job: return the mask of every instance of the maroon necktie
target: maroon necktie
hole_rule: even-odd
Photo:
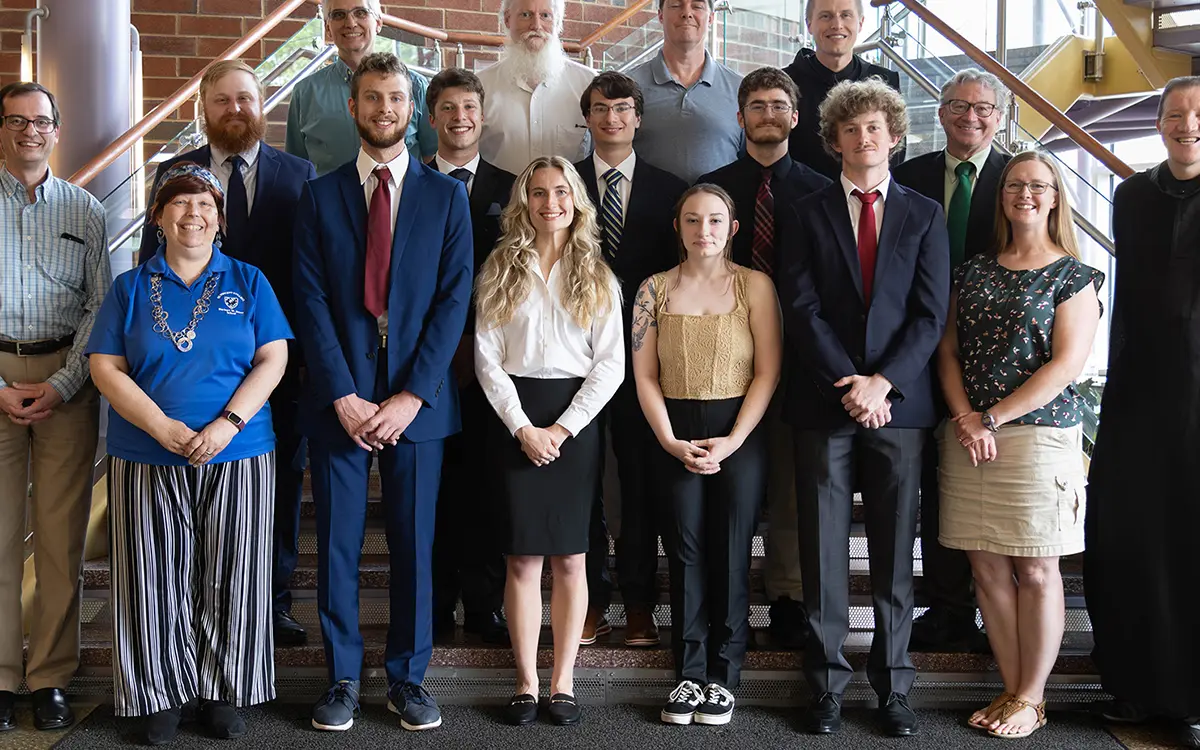
[[[861,270],[864,303],[869,307],[871,298],[876,261],[878,239],[876,229],[876,219],[873,205],[881,194],[877,191],[865,193],[855,189],[851,194],[860,200],[861,206],[859,219],[857,243]]]
[[[378,182],[370,200],[368,212],[367,247],[365,269],[364,302],[366,309],[378,319],[387,309],[387,295],[391,248],[393,235],[391,213],[390,182],[390,170],[386,167],[380,167],[374,171]]]
[[[762,178],[756,196],[752,243],[752,267],[768,275],[773,275],[772,263],[774,255],[774,201],[770,183],[772,175],[771,169],[762,169]]]

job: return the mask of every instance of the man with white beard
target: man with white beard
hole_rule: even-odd
[[[565,55],[560,37],[565,5],[564,0],[502,0],[501,15],[508,37],[503,55],[498,63],[477,74],[485,87],[484,122],[479,148],[481,158],[504,170],[517,175],[535,158],[557,154],[575,163],[590,152],[590,137],[578,103],[583,92],[596,74],[591,68],[571,60]]]

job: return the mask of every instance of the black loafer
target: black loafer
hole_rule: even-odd
[[[477,615],[470,613],[466,614],[464,621],[464,632],[479,635],[482,641],[487,644],[498,645],[511,645],[506,621],[495,611]]]
[[[885,734],[892,737],[905,737],[915,735],[917,731],[917,721],[915,713],[908,704],[907,694],[891,693],[879,710],[879,716],[882,728]]]
[[[574,696],[561,693],[551,695],[549,703],[548,712],[552,723],[562,726],[575,725],[581,723],[581,710]]]
[[[143,718],[143,735],[145,743],[152,746],[162,745],[171,742],[176,736],[182,720],[182,708],[171,708],[151,714]]]
[[[516,726],[524,726],[536,722],[538,713],[538,701],[536,697],[530,694],[519,694],[512,697],[504,712],[506,723]]]
[[[0,691],[0,732],[16,729],[15,706],[16,698],[15,693],[8,691]]]
[[[206,728],[211,736],[220,739],[235,739],[246,735],[246,724],[235,708],[225,701],[205,701],[201,702],[199,710],[199,718]]]
[[[44,688],[34,691],[32,696],[34,721],[35,728],[39,730],[54,730],[69,727],[74,723],[74,716],[63,690],[58,688]]]
[[[274,642],[277,647],[293,647],[302,646],[306,643],[307,633],[301,624],[286,609],[274,613],[273,620]]]
[[[834,734],[840,731],[842,725],[841,710],[841,694],[825,693],[810,705],[804,717],[804,727],[807,732],[814,734]]]

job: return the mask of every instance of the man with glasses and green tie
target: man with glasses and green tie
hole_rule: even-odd
[[[893,170],[894,180],[942,204],[946,212],[952,269],[974,255],[994,249],[997,196],[1000,176],[1010,157],[994,148],[992,144],[1011,96],[997,77],[974,68],[958,73],[942,87],[938,117],[946,135],[946,149],[912,158]],[[938,454],[936,438],[932,432],[924,456],[921,499],[921,532],[923,563],[923,589],[931,607],[914,621],[910,646],[915,651],[985,650],[988,644],[976,624],[971,568],[964,552],[944,548],[938,543],[939,523]],[[940,387],[934,391],[940,400]]]
[[[103,299],[112,283],[104,209],[96,198],[52,174],[48,163],[59,136],[60,113],[52,93],[37,83],[13,83],[0,90],[0,152],[5,160],[0,169],[0,731],[15,729],[14,698],[23,678],[32,694],[34,727],[44,730],[65,728],[75,721],[64,692],[79,664],[80,570],[91,505],[92,474],[99,431],[99,401],[83,351]],[[27,499],[30,513],[37,584],[28,610],[29,642],[23,670],[22,586]]]
[[[800,198],[831,184],[831,180],[789,156],[789,137],[798,122],[799,90],[790,77],[778,68],[766,67],[748,73],[739,86],[737,122],[745,130],[746,152],[731,163],[698,179],[698,183],[710,182],[724,188],[733,198],[741,229],[733,238],[732,259],[736,262],[775,277],[781,240],[777,230],[787,209]],[[800,569],[791,434],[783,422],[781,412],[785,389],[779,388],[762,423],[769,429],[770,473],[768,479],[767,502],[769,523],[766,544],[765,584],[770,602],[770,635],[778,648],[802,649],[807,630]]]

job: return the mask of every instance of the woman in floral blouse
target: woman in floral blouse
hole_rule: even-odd
[[[953,421],[941,444],[941,544],[968,551],[984,623],[1004,684],[1004,693],[970,718],[970,724],[1002,737],[1025,737],[1045,724],[1043,691],[1056,659],[1064,629],[1065,605],[1058,558],[1084,550],[1085,477],[1082,448],[1082,398],[1073,384],[1088,358],[1102,310],[1097,294],[1104,275],[1080,262],[1069,199],[1054,163],[1044,153],[1028,152],[1016,156],[1003,171],[997,209],[995,252],[975,256],[958,269],[944,337],[938,355],[939,375]]]

